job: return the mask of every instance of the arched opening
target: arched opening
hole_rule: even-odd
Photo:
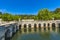
[[[19,26],[19,29],[21,29],[21,23]]]
[[[44,22],[44,27],[45,29],[46,25]]]
[[[52,23],[52,27],[55,28],[55,23]]]
[[[34,27],[34,31],[38,31],[35,29],[37,28],[37,24],[35,22]]]
[[[26,23],[25,25],[24,23],[24,29],[28,28],[27,27]]]
[[[46,24],[44,22],[43,27],[44,25],[44,30],[46,30]]]
[[[55,23],[52,23],[52,30],[55,31]]]
[[[29,23],[28,28],[31,29],[31,24],[30,25]]]
[[[48,28],[50,26],[49,22],[48,24]]]
[[[37,24],[34,24],[34,28],[37,28]]]
[[[38,26],[39,24],[39,28],[41,28],[41,24],[39,22]]]
[[[30,33],[31,31],[31,24],[28,25],[29,31]]]
[[[5,40],[10,40],[10,30],[8,29],[5,33]]]
[[[58,25],[59,29],[60,27],[60,22]]]

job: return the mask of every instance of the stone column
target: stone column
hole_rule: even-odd
[[[37,28],[39,28],[38,24],[36,24],[37,26]]]
[[[41,32],[44,32],[44,26],[43,25],[45,24],[41,23]]]
[[[50,31],[52,31],[52,23],[50,23],[49,28],[50,26]]]
[[[24,24],[21,24],[21,29],[25,28],[24,27]]]
[[[28,24],[26,24],[28,30],[29,25],[28,27]]]
[[[33,29],[34,28],[34,24],[31,24],[31,28]]]
[[[46,23],[46,28],[48,28],[48,23]]]
[[[26,33],[28,33],[28,30],[29,26],[30,25],[26,24],[27,26],[26,32],[27,31]]]
[[[49,27],[52,28],[52,23],[50,23]]]
[[[58,27],[58,23],[55,23],[55,26]]]
[[[41,28],[45,28],[44,27],[43,25],[45,24],[41,23]]]
[[[24,24],[21,24],[21,32],[24,33]]]
[[[46,31],[48,31],[48,23],[46,23]]]

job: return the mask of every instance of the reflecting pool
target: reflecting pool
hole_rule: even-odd
[[[17,32],[13,37],[11,40],[60,40],[60,28],[40,28],[42,29],[36,28],[38,29],[22,29]]]

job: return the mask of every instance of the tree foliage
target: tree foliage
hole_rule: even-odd
[[[54,19],[55,20],[59,20],[60,18],[60,8],[56,8],[54,11],[50,11],[47,9],[45,9],[39,10],[37,15],[13,15],[8,13],[4,13],[0,12],[0,18],[1,18],[5,21],[18,21],[20,19],[28,19],[41,20],[50,20]]]
[[[41,20],[52,20],[54,17],[55,20],[60,19],[60,8],[58,8],[54,11],[52,11],[52,12],[47,9],[43,9],[38,12],[38,19]]]

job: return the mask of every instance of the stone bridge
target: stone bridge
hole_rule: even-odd
[[[60,26],[60,20],[53,20],[45,21],[41,21],[30,19],[32,20],[28,19],[30,20],[21,20],[17,22],[13,22],[2,24],[0,24],[0,40],[8,40],[12,37],[13,37],[14,34],[20,29],[27,28],[25,29],[32,28],[41,28],[43,31],[44,28],[53,28],[51,27],[59,28]],[[48,29],[46,29],[46,30],[47,30]]]
[[[18,24],[17,22],[13,22],[15,23],[10,23],[0,24],[0,40],[10,40],[13,36],[19,29]]]
[[[21,20],[19,23],[19,28],[38,28],[51,27],[60,27],[60,20],[52,20],[44,21],[32,20]]]

